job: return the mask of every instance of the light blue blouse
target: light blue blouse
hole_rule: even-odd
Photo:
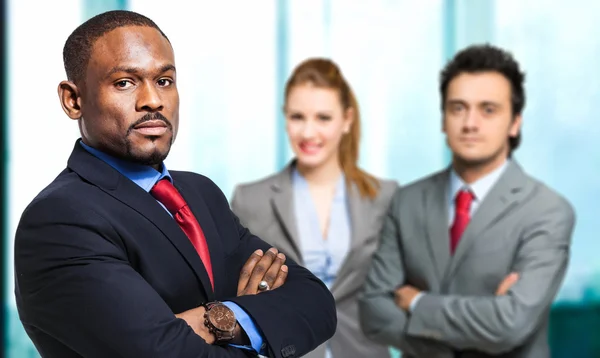
[[[344,260],[349,250],[351,238],[351,230],[344,175],[341,176],[336,187],[330,214],[330,221],[328,226],[327,237],[322,237],[317,211],[309,191],[308,183],[297,170],[293,170],[294,209],[304,266],[325,283],[330,290],[337,276],[338,271]]]

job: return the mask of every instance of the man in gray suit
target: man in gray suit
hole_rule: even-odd
[[[380,246],[374,257],[359,303],[361,326],[367,336],[377,342],[398,347],[406,357],[515,357],[542,358],[550,356],[547,337],[550,306],[562,282],[567,267],[575,214],[568,201],[542,183],[527,175],[510,155],[520,143],[521,115],[525,101],[523,85],[524,75],[510,54],[495,46],[471,46],[457,54],[442,71],[440,88],[442,97],[443,129],[452,153],[452,165],[447,169],[402,188],[395,195],[382,230]]]

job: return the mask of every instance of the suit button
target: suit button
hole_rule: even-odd
[[[281,353],[284,358],[292,357],[294,356],[296,351],[295,346],[296,345],[290,345],[281,349]]]

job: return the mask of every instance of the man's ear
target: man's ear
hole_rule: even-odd
[[[69,81],[61,81],[58,87],[58,93],[60,102],[63,109],[66,114],[72,119],[80,119],[82,116],[80,102],[81,104],[80,90],[73,82]]]
[[[522,116],[523,115],[519,114],[514,117],[514,118],[509,129],[509,136],[512,137],[517,137],[519,134],[521,129],[522,121]]]

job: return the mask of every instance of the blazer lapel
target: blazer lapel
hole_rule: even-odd
[[[424,194],[425,210],[427,233],[427,242],[432,255],[437,274],[440,281],[444,276],[450,257],[450,243],[448,221],[448,201],[447,203],[449,176],[449,168],[434,178],[429,189]]]
[[[449,280],[468,252],[470,248],[484,230],[499,220],[518,204],[519,200],[521,199],[522,189],[526,181],[526,177],[523,171],[515,162],[511,161],[505,171],[480,204],[464,232],[446,273],[445,281]]]
[[[285,169],[276,176],[271,186],[273,193],[271,200],[276,219],[278,220],[292,247],[296,252],[297,256],[302,262],[302,257],[294,213],[293,200],[292,171],[293,163],[288,165]]]
[[[350,240],[350,246],[348,252],[343,261],[338,271],[337,277],[345,277],[349,272],[353,270],[353,262],[351,259],[351,255],[354,250],[360,250],[364,243],[369,238],[368,231],[368,224],[371,223],[371,201],[366,199],[362,199],[355,185],[351,184],[349,188],[346,190],[347,200],[351,226],[350,231],[351,235]],[[344,294],[340,290],[339,280],[335,280],[331,288],[332,294],[338,299]]]
[[[139,213],[166,236],[185,259],[196,274],[203,287],[210,301],[214,298],[208,275],[195,249],[188,238],[173,219],[157,201],[148,193],[133,182],[122,175],[112,167],[83,149],[77,142],[75,148],[68,162],[68,166],[79,175],[113,197]]]
[[[351,229],[351,244],[350,251],[355,249],[361,247],[364,241],[369,238],[365,234],[366,231],[370,222],[371,211],[370,210],[372,202],[367,199],[363,199],[355,185],[351,184],[350,189],[346,191],[348,196],[347,200],[350,217]]]

